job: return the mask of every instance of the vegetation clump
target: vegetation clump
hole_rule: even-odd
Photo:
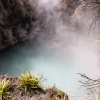
[[[12,86],[11,82],[9,81],[11,80],[7,80],[5,77],[0,83],[0,99],[3,100],[7,100],[8,99],[10,94],[10,90]]]
[[[18,85],[23,88],[26,94],[28,91],[33,91],[31,90],[35,91],[37,90],[40,91],[40,90],[45,91],[42,85],[41,84],[42,76],[38,75],[39,74],[35,75],[31,75],[33,74],[30,72],[24,72],[24,74],[20,74],[22,75],[18,78],[21,80],[21,83]]]

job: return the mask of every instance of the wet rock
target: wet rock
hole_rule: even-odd
[[[34,6],[30,5],[30,1],[29,3],[30,0],[0,0],[0,50],[4,49],[17,43],[21,41],[22,41],[26,40],[30,38],[31,31],[33,26],[32,27],[32,23],[35,23],[36,21],[36,12]]]

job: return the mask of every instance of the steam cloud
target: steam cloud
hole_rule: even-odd
[[[94,30],[89,30],[90,26],[90,24],[93,20],[92,21],[92,16],[93,16],[91,12],[90,13],[88,12],[86,17],[86,10],[85,12],[82,8],[82,6],[79,6],[71,16],[68,15],[66,11],[66,9],[62,10],[59,8],[61,5],[59,7],[60,1],[58,0],[41,0],[39,1],[40,7],[41,8],[38,12],[38,16],[39,16],[43,19],[42,21],[43,26],[44,26],[42,31],[37,40],[48,46],[55,48],[55,52],[61,55],[66,58],[70,54],[73,60],[73,62],[72,60],[74,66],[72,70],[69,75],[69,77],[72,73],[75,74],[79,72],[81,73],[85,73],[87,75],[92,78],[97,78],[95,77],[99,76],[98,62],[99,57],[98,56],[98,52],[97,47],[96,38],[98,34],[98,30],[97,26]],[[65,4],[64,6],[66,6]],[[66,75],[65,77],[67,77]]]
[[[23,70],[23,68],[27,69],[27,66],[32,66],[32,68],[28,67],[30,69],[34,71],[32,72],[39,72],[48,77],[47,80],[51,80],[51,82],[53,81],[55,85],[59,87],[63,90],[68,93],[70,100],[76,100],[70,97],[71,93],[71,92],[75,92],[80,95],[80,96],[79,100],[89,100],[87,99],[82,99],[84,94],[77,90],[80,84],[79,84],[78,80],[80,80],[80,76],[78,77],[77,73],[84,73],[88,76],[92,78],[97,78],[95,77],[99,76],[98,61],[99,57],[98,56],[98,50],[96,40],[97,37],[99,32],[99,28],[97,27],[94,29],[89,30],[90,26],[90,24],[93,20],[92,15],[92,13],[88,11],[86,12],[83,8],[85,7],[79,6],[74,12],[73,10],[70,14],[69,12],[71,7],[76,4],[79,0],[73,0],[71,1],[75,1],[70,4],[67,0],[30,0],[30,5],[35,9],[36,15],[36,20],[31,23],[33,27],[33,29],[31,33],[34,33],[31,35],[36,35],[36,40],[38,41],[32,41],[31,43],[36,45],[33,47],[28,44],[22,46],[22,49],[18,48],[13,48],[16,49],[12,55],[12,51],[5,54],[6,57],[3,56],[3,54],[0,54],[1,58],[0,59],[0,63],[1,69],[5,70],[3,66],[6,66],[7,71],[11,71],[15,74],[17,69],[19,73],[19,71]],[[19,33],[25,33],[26,35],[26,31],[20,30],[18,29]],[[38,42],[42,45],[38,49],[38,43],[35,44],[34,42]],[[16,68],[12,67],[16,65]],[[23,66],[24,67],[19,67],[19,66]],[[19,50],[20,53],[18,53]],[[17,53],[15,54],[16,51]]]

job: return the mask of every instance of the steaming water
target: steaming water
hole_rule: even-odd
[[[77,100],[86,100],[86,98],[84,99],[83,97],[85,97],[85,90],[81,87],[79,82],[77,81],[81,80],[79,75],[76,74],[79,72],[86,73],[87,75],[94,76],[97,74],[97,69],[96,65],[97,63],[95,60],[97,59],[95,53],[91,49],[92,47],[87,44],[87,45],[82,42],[81,45],[83,46],[76,47],[72,50],[68,51],[64,53],[64,49],[63,52],[56,47],[51,45],[50,43],[42,43],[35,41],[31,41],[24,43],[10,48],[1,53],[0,54],[0,74],[7,73],[12,76],[15,76],[19,74],[24,72],[25,70],[27,71],[31,71],[34,73],[36,73],[43,74],[45,79],[47,79],[44,84],[48,87],[53,86],[55,83],[57,87],[63,90],[69,94],[69,96],[70,100],[75,100],[74,96],[80,99]],[[78,51],[81,50],[80,52]],[[83,95],[84,93],[84,96]]]
[[[86,22],[83,27],[83,30],[76,32],[75,31],[71,32],[65,30],[66,26],[61,23],[60,23],[59,19],[60,13],[57,14],[54,12],[52,7],[56,5],[57,4],[57,0],[47,0],[40,0],[41,7],[44,8],[48,15],[46,15],[46,20],[45,25],[46,23],[48,28],[50,23],[51,27],[52,26],[50,30],[47,31],[52,31],[53,27],[55,31],[55,34],[51,40],[49,41],[44,39],[41,43],[41,36],[38,40],[40,41],[29,41],[19,45],[17,45],[6,50],[1,53],[0,54],[0,74],[7,73],[12,76],[15,76],[26,71],[31,71],[35,73],[43,74],[45,79],[47,79],[46,83],[45,81],[45,86],[49,87],[54,85],[54,84],[60,89],[65,91],[69,96],[70,100],[90,100],[86,98],[86,93],[85,89],[81,87],[81,84],[77,81],[82,80],[79,75],[76,74],[79,73],[84,73],[88,76],[92,78],[99,76],[98,60],[98,56],[95,43],[94,37],[93,35],[91,36],[87,35],[87,24],[86,26],[87,21],[84,21],[85,23]],[[77,17],[82,21],[83,21],[83,18],[81,18],[79,14]],[[51,11],[53,15],[49,15]],[[42,11],[40,9],[40,16]],[[40,34],[40,36],[44,35],[46,34]],[[47,34],[46,36],[50,35],[46,33]]]

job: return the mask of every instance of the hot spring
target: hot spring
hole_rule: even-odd
[[[66,25],[62,23],[62,20],[60,20],[60,17],[65,14],[66,16],[66,13],[61,12],[55,13],[54,11],[54,7],[58,4],[57,0],[53,1],[48,0],[48,1],[44,0],[40,0],[40,8],[41,8],[38,13],[39,18],[40,18],[44,21],[45,27],[48,31],[43,30],[39,32],[38,38],[35,40],[30,40],[19,44],[9,48],[1,52],[0,53],[0,74],[7,74],[11,76],[17,76],[25,71],[31,71],[35,74],[36,73],[42,74],[46,80],[44,83],[46,87],[49,87],[54,85],[54,84],[60,89],[64,91],[68,94],[70,100],[87,100],[86,97],[87,94],[85,89],[80,85],[82,84],[78,82],[83,79],[76,73],[84,73],[88,76],[92,78],[99,76],[99,60],[96,40],[97,34],[96,35],[93,33],[97,32],[97,29],[89,31],[90,34],[88,34],[89,24],[91,15],[89,18],[83,17],[83,16],[77,9],[74,15],[67,19],[69,21]],[[43,15],[45,12],[46,16]]]

